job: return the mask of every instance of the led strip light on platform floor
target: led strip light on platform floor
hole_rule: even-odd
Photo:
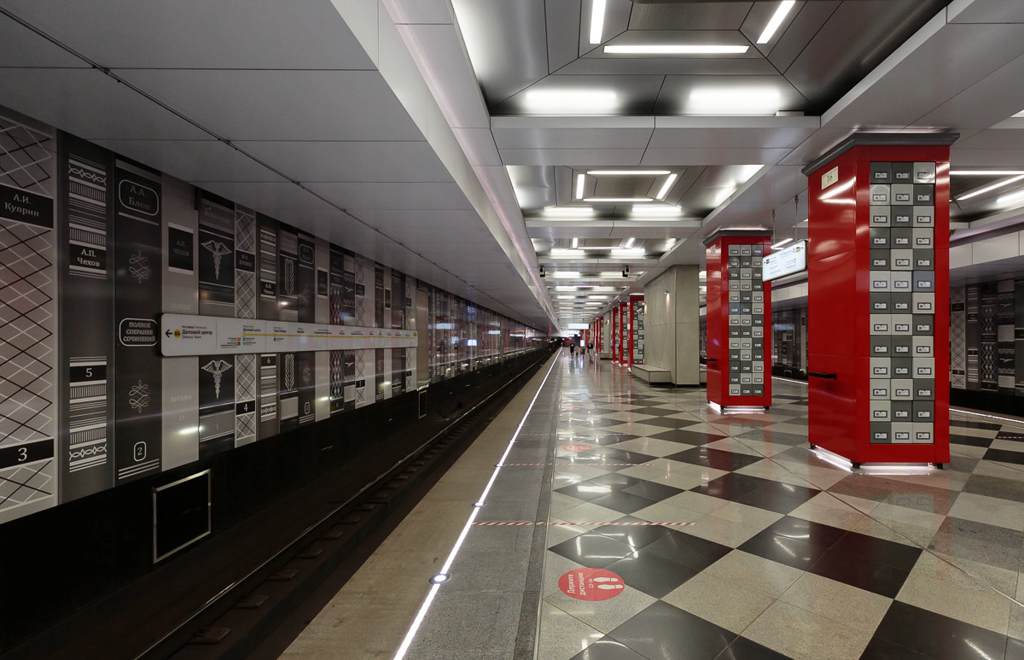
[[[558,360],[556,359],[549,368],[506,447],[483,491],[476,502],[439,573],[430,579],[431,586],[426,597],[421,605],[400,646],[394,656],[394,660],[402,660],[406,655],[442,584],[448,580],[450,570],[469,532],[473,527],[476,519],[507,458],[537,399]]]

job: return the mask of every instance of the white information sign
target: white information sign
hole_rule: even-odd
[[[251,353],[271,353],[389,348],[415,348],[417,344],[417,331],[302,323],[174,314],[163,314],[161,318],[160,335],[161,352],[165,357]]]
[[[802,240],[792,245],[764,257],[763,264],[762,279],[766,282],[806,270],[806,241]]]

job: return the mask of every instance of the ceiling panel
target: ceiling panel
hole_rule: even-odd
[[[629,24],[630,30],[738,30],[747,14],[751,11],[752,2],[743,2],[727,1],[721,2],[635,3]]]
[[[0,14],[0,67],[89,67],[87,63],[6,16]]]
[[[789,153],[790,149],[771,149],[715,148],[710,146],[698,148],[651,148],[647,149],[641,161],[641,165],[729,165],[752,164],[773,164],[777,162]]]
[[[639,165],[644,153],[644,149],[499,149],[503,162],[507,165],[533,165],[608,166]]]
[[[389,141],[385,142],[337,141],[296,142],[292,141],[242,141],[237,143],[240,148],[280,170],[293,180],[327,182],[450,182],[452,179],[430,146],[424,141]]]
[[[640,59],[633,57],[593,57],[589,56],[572,61],[559,70],[557,75],[683,75],[692,74],[725,76],[742,75],[772,75],[778,72],[767,60],[748,57],[731,59],[689,58],[667,58],[651,57]]]
[[[307,184],[308,188],[321,194],[339,207],[350,209],[357,214],[372,210],[468,210],[473,208],[455,183],[394,183],[314,182]]]
[[[120,69],[116,73],[223,137],[235,140],[421,140],[422,136],[379,73],[373,71],[153,70]]]
[[[544,0],[453,0],[453,5],[475,72],[488,103],[495,104],[523,89],[548,74],[547,47],[545,36],[545,23]]]
[[[805,97],[816,100],[807,109],[813,112],[820,112],[869,72],[893,50],[915,32],[921,24],[931,18],[946,4],[946,0],[858,0],[844,2],[830,17],[800,54],[784,72],[787,78]]]
[[[161,67],[370,69],[373,64],[329,1],[281,2],[277,0],[177,0],[104,0],[100,2],[68,2],[64,0],[0,0],[2,6],[102,65],[109,67]]]
[[[0,69],[0,100],[8,107],[87,139],[119,138],[126,139],[209,139],[210,135],[184,120],[164,110],[98,70],[90,69]]]
[[[950,12],[950,21],[960,23],[1024,23],[1024,4],[1013,0],[975,0],[968,2],[962,1],[951,3]]]
[[[829,18],[842,3],[838,0],[817,0],[799,3],[787,18],[788,25],[782,26],[769,44],[758,45],[758,49],[767,49],[769,62],[778,70],[784,72],[802,52]],[[744,26],[744,32],[755,42],[767,21],[759,15],[756,22],[750,18]]]
[[[648,146],[655,148],[673,147],[778,148],[794,148],[820,128],[820,120],[815,117],[657,117],[656,126]]]
[[[96,140],[97,143],[111,150],[144,163],[185,181],[193,182],[216,181],[241,181],[260,182],[285,181],[282,177],[230,146],[219,141],[135,140]]]
[[[647,145],[656,121],[651,117],[592,117],[588,118],[526,117],[493,117],[491,126],[495,141],[499,148],[523,148],[527,147],[550,148],[642,148]]]
[[[577,58],[579,53],[578,44],[580,38],[581,16],[581,0],[561,0],[557,2],[545,2],[547,50],[549,71],[553,72],[567,65]]]

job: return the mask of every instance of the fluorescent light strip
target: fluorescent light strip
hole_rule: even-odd
[[[547,381],[557,361],[553,361],[523,416],[483,491],[475,504],[445,562],[438,574],[447,576],[451,567],[454,562],[486,499],[504,464],[539,395]],[[434,581],[431,586],[427,596],[422,604],[395,655],[393,660],[401,660],[406,656],[413,641],[442,584]]]
[[[571,245],[573,249],[578,249],[579,247],[579,241],[578,237],[574,237],[573,236]]]
[[[692,55],[715,54],[743,54],[749,50],[749,46],[743,45],[717,44],[618,44],[604,46],[604,53],[609,54],[665,55]]]
[[[635,216],[652,217],[677,217],[682,215],[683,211],[681,207],[677,205],[650,204],[631,207],[631,214]]]
[[[594,176],[660,176],[670,174],[670,170],[589,170],[586,174]]]
[[[600,44],[602,40],[603,27],[606,7],[606,0],[592,0],[591,5],[591,17],[589,35],[589,43],[593,45]]]
[[[1024,173],[1008,178],[983,187],[957,197],[956,201],[962,201],[973,198],[1015,183],[1024,179]]]
[[[552,248],[549,252],[549,256],[553,258],[575,258],[584,257],[585,253],[583,250],[562,248]]]
[[[590,203],[647,203],[652,201],[652,199],[648,197],[593,197],[589,198],[585,198],[583,201]]]
[[[757,40],[757,44],[765,44],[769,42],[795,4],[795,0],[783,0],[779,5],[769,20],[761,34]]]
[[[663,200],[675,183],[678,177],[677,173],[671,173],[661,187],[655,197],[659,200]]]
[[[580,272],[576,271],[556,271],[552,274],[555,278],[564,279],[578,279],[580,276]]]
[[[635,242],[635,237],[629,237],[626,242],[624,246],[626,248],[632,248]]]
[[[582,199],[584,192],[585,176],[583,173],[579,173],[576,178],[575,195],[575,199],[578,200]]]

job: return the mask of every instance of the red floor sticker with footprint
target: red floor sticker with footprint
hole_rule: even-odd
[[[559,587],[561,591],[571,598],[586,601],[598,601],[607,600],[621,594],[625,586],[623,579],[618,574],[604,569],[588,568],[579,568],[564,573],[559,579]]]

